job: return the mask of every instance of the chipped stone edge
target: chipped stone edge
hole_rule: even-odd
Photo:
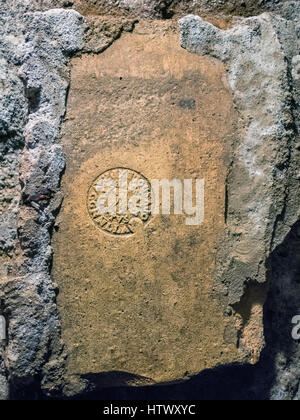
[[[13,312],[14,316],[9,325],[9,344],[5,351],[5,367],[1,364],[1,380],[4,398],[8,397],[8,383],[13,387],[34,384],[34,377],[41,384],[44,394],[50,396],[63,395],[65,383],[64,370],[65,355],[60,336],[60,324],[55,299],[55,288],[50,277],[52,252],[51,247],[51,233],[56,215],[60,207],[59,185],[64,166],[62,151],[56,143],[65,109],[69,78],[67,67],[69,56],[82,49],[81,16],[75,12],[56,9],[44,12],[27,11],[32,36],[21,45],[22,53],[17,50],[14,58],[24,85],[24,92],[29,104],[29,113],[25,131],[25,147],[21,164],[21,182],[19,236],[23,260],[9,280],[0,286],[6,297],[4,311],[9,316]],[[224,285],[224,295],[228,297],[228,305],[236,305],[245,291],[245,283],[252,281],[262,284],[267,279],[263,265],[271,251],[280,243],[297,216],[288,212],[290,202],[299,203],[291,192],[292,162],[294,151],[295,130],[288,121],[295,120],[291,111],[291,60],[286,63],[276,26],[284,23],[279,18],[267,14],[246,20],[230,31],[221,31],[197,17],[189,16],[181,21],[183,47],[195,53],[211,55],[223,61],[228,68],[229,80],[241,118],[241,128],[247,121],[242,143],[238,138],[236,152],[228,178],[227,232],[223,240],[229,246],[225,254],[220,253],[218,261],[227,261],[226,266],[219,265],[218,278]],[[262,47],[258,38],[259,30],[269,39],[278,40],[268,53],[270,61],[281,56],[278,73],[274,73],[275,90],[284,113],[279,115],[271,109],[272,130],[261,135],[253,124],[254,110],[249,106],[248,97],[250,87],[249,78],[253,69],[243,76],[240,72],[243,67],[242,57],[248,47],[252,55],[252,63],[260,74],[261,59],[254,50]],[[242,169],[245,180],[253,182],[248,193],[260,199],[267,198],[263,206],[256,209],[256,199],[251,209],[245,207],[237,208],[234,203],[246,203],[247,195],[234,185]],[[50,181],[48,202],[41,204],[32,198],[36,191],[35,176],[40,173],[41,165],[49,171],[46,184]],[[253,160],[265,143],[269,145],[264,154],[269,151],[273,166],[267,169],[264,162]],[[76,382],[70,388],[70,394],[83,392],[87,385]],[[266,172],[267,189],[277,205],[268,201],[261,177]],[[46,51],[34,39],[37,24],[39,36],[43,32]],[[249,244],[260,245],[249,255],[241,250],[249,248]],[[255,235],[251,233],[250,227],[256,222],[260,224]],[[265,141],[252,144],[253,133],[258,133],[258,138]],[[53,89],[53,80],[48,80],[54,72],[58,89]],[[187,38],[192,27],[198,37]],[[280,145],[279,140],[282,136],[287,141]],[[243,83],[247,84],[245,90],[238,88]],[[50,32],[53,37],[51,42],[47,41]],[[280,87],[281,76],[285,86]],[[232,245],[232,236],[237,238]],[[45,54],[41,60],[41,50]],[[32,231],[32,223],[37,228]],[[275,144],[275,153],[271,146]]]
[[[299,85],[295,79],[299,41],[296,36],[296,24],[272,13],[265,13],[259,16],[245,19],[230,30],[221,30],[197,16],[189,15],[180,20],[182,47],[191,52],[203,56],[208,55],[222,61],[226,66],[228,83],[233,94],[235,105],[239,114],[239,134],[234,146],[234,153],[227,177],[227,187],[226,230],[217,256],[216,288],[224,297],[224,304],[237,310],[242,297],[253,286],[262,285],[268,281],[268,260],[271,254],[284,239],[300,216],[300,204],[298,192],[297,163],[299,159]]]

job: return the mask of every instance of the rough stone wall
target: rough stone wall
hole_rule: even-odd
[[[55,288],[50,279],[50,271],[52,251],[50,245],[53,223],[62,198],[57,194],[64,165],[64,160],[61,150],[55,143],[65,108],[68,85],[68,71],[66,66],[70,54],[82,47],[82,17],[75,11],[53,10],[42,12],[34,11],[32,4],[26,1],[1,2],[1,37],[3,41],[1,55],[1,167],[2,186],[1,210],[3,221],[1,228],[1,250],[3,262],[1,285],[1,310],[7,321],[8,335],[4,362],[6,372],[1,373],[7,379],[11,395],[37,395],[46,372],[50,375],[61,369],[61,358],[62,346],[60,340],[59,322],[55,302]],[[3,394],[7,392],[4,385]]]
[[[269,256],[282,242],[299,217],[299,207],[298,180],[299,144],[298,132],[299,103],[297,99],[297,78],[295,74],[293,53],[289,49],[288,45],[294,45],[294,54],[298,52],[299,44],[293,22],[287,21],[280,16],[265,14],[251,18],[230,30],[223,31],[195,16],[188,16],[180,21],[182,32],[181,45],[194,53],[211,55],[225,62],[228,69],[228,77],[243,124],[241,136],[234,148],[235,154],[228,178],[228,215],[227,221],[229,242],[220,256],[220,269],[219,278],[228,288],[229,304],[236,305],[237,310],[243,310],[244,303],[240,296],[245,293],[245,286],[251,289],[254,284],[267,281],[269,267],[265,263]],[[290,303],[286,302],[287,309]]]
[[[286,209],[294,208],[297,203],[297,166],[295,158],[295,144],[297,133],[294,111],[293,82],[290,77],[292,69],[283,45],[277,33],[284,34],[286,22],[279,17],[265,14],[247,20],[230,30],[223,31],[195,16],[188,16],[180,21],[182,32],[182,46],[192,52],[204,55],[211,55],[225,62],[228,68],[228,78],[242,122],[241,136],[234,148],[235,154],[228,178],[228,198],[227,219],[229,243],[221,257],[221,265],[224,260],[227,265],[221,270],[220,277],[229,289],[229,304],[233,305],[239,302],[244,290],[245,280],[250,284],[254,282],[263,283],[266,277],[264,260],[281,242],[297,219],[297,214],[291,215]],[[295,205],[287,206],[287,200]],[[296,46],[298,39],[293,39]]]
[[[7,345],[0,347],[0,398],[36,398],[80,394],[82,385],[87,390],[94,384],[76,383],[72,388],[72,378],[65,378],[64,363],[66,356],[61,338],[59,317],[56,305],[57,286],[51,281],[51,239],[54,223],[61,204],[60,182],[64,167],[64,158],[57,140],[66,104],[69,82],[68,60],[72,54],[81,51],[100,53],[125,32],[133,30],[136,17],[159,18],[183,17],[188,12],[210,17],[212,23],[218,14],[230,29],[222,30],[194,15],[181,20],[182,46],[193,53],[212,56],[224,62],[228,71],[228,82],[234,94],[236,107],[241,119],[241,133],[234,146],[235,152],[228,175],[227,226],[223,249],[218,256],[219,266],[216,276],[216,284],[229,306],[228,310],[241,313],[246,324],[250,315],[243,313],[243,296],[251,295],[251,290],[268,280],[270,285],[269,297],[265,307],[265,325],[266,346],[249,387],[254,398],[299,399],[299,345],[290,339],[289,321],[300,310],[299,285],[299,144],[298,130],[300,115],[299,2],[285,1],[185,1],[56,1],[3,0],[0,4],[0,178],[0,264],[0,312],[6,317],[8,333]],[[74,8],[84,14],[113,15],[108,24],[103,16],[83,20],[80,13],[69,9]],[[232,16],[256,16],[249,19],[237,18],[227,20]],[[95,36],[101,36],[101,43],[95,42]],[[272,11],[259,16],[255,15],[266,11]],[[52,7],[66,7],[59,10]]]
[[[211,15],[252,16],[268,10],[280,10],[285,3],[291,3],[287,0],[193,0],[34,0],[38,6],[43,8],[56,7],[61,7],[74,8],[84,15],[93,14],[103,14],[119,16],[132,15],[142,18],[146,17],[168,19],[190,13],[195,13],[199,15]]]

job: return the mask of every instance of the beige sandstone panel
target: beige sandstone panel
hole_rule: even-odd
[[[224,227],[225,183],[236,117],[233,110],[232,98],[224,83],[224,69],[220,62],[190,54],[180,48],[177,34],[170,23],[139,23],[135,31],[124,35],[102,54],[96,56],[88,55],[72,60],[72,79],[66,120],[63,131],[62,141],[67,161],[67,167],[62,186],[65,198],[54,240],[54,262],[53,275],[60,288],[58,300],[63,328],[63,337],[69,349],[68,369],[70,374],[80,374],[115,371],[126,372],[148,378],[152,381],[167,381],[183,378],[215,365],[240,360],[233,320],[223,314],[224,309],[213,290],[214,282],[215,253]],[[152,215],[146,224],[136,222],[134,235],[122,235],[107,233],[92,219],[88,209],[87,199],[90,188],[99,175],[112,168],[129,168],[141,174],[147,179],[205,179],[205,220],[201,226],[186,226],[185,215]]]

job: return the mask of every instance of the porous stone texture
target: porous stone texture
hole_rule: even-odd
[[[217,26],[207,22],[197,16],[188,16],[181,21],[182,47],[193,53],[212,56],[216,60],[223,61],[239,118],[239,133],[233,143],[232,161],[227,176],[227,192],[224,196],[226,228],[217,257],[214,289],[222,301],[228,315],[241,316],[239,345],[249,347],[249,362],[257,349],[256,336],[262,333],[262,309],[268,284],[270,289],[264,309],[263,322],[266,344],[258,363],[251,368],[251,374],[246,381],[238,381],[249,369],[247,364],[210,370],[192,381],[193,398],[208,396],[266,399],[299,399],[299,344],[291,339],[291,319],[300,312],[299,291],[299,141],[298,137],[300,89],[299,64],[300,12],[299,1],[181,1],[167,2],[111,1],[1,0],[0,5],[0,252],[0,314],[7,318],[8,342],[0,347],[0,399],[75,396],[88,398],[93,388],[98,396],[105,393],[97,386],[98,376],[72,377],[65,372],[67,352],[62,341],[60,319],[56,301],[58,287],[51,277],[52,257],[51,238],[62,200],[60,183],[64,168],[64,156],[58,140],[62,120],[65,113],[69,82],[68,64],[70,56],[79,52],[100,54],[126,33],[134,30],[136,19],[167,19],[181,17],[186,13],[197,13]],[[232,394],[227,390],[230,378],[235,378]],[[254,16],[248,20],[231,16]],[[197,389],[195,380],[206,385]],[[90,16],[84,21],[79,12]],[[214,391],[209,391],[209,378]]]
[[[263,283],[266,277],[266,268],[265,261],[271,251],[279,245],[298,217],[297,213],[290,214],[289,209],[299,205],[297,190],[296,165],[291,167],[290,160],[294,158],[296,131],[290,82],[290,70],[280,39],[276,34],[283,23],[283,32],[286,26],[280,18],[265,14],[258,17],[250,18],[240,25],[230,30],[223,31],[195,16],[188,16],[180,21],[182,31],[181,40],[182,46],[192,52],[204,55],[210,55],[226,63],[228,70],[228,78],[242,122],[241,135],[234,148],[235,154],[229,176],[227,219],[229,243],[225,248],[225,254],[221,254],[221,261],[225,263],[219,278],[228,286],[229,304],[236,304],[244,291],[245,281]],[[291,200],[293,205],[287,205]]]
[[[59,320],[55,302],[55,289],[50,278],[51,252],[50,241],[54,218],[61,201],[57,192],[64,167],[64,158],[60,147],[55,142],[65,110],[66,95],[69,83],[67,65],[69,55],[82,47],[82,18],[77,12],[56,9],[44,12],[34,11],[31,2],[17,1],[10,2],[2,1],[0,5],[2,49],[1,54],[1,111],[1,258],[3,262],[1,269],[1,313],[6,317],[8,328],[7,345],[1,355],[2,393],[6,394],[5,380],[9,384],[11,396],[24,394],[37,398],[42,387],[52,386],[44,383],[44,377],[55,376],[56,383],[54,387],[58,387],[61,366],[63,362]]]
[[[84,43],[83,52],[88,53],[93,53],[98,54],[104,51],[113,44],[116,40],[120,38],[123,33],[128,32],[132,32],[136,23],[136,19],[127,19],[111,18],[108,20],[107,18],[100,16],[90,16],[86,18],[86,21],[84,39]]]
[[[193,15],[185,17],[180,21],[181,29],[181,45],[193,53],[213,56],[225,63],[228,71],[228,78],[243,125],[240,137],[234,147],[235,152],[228,180],[227,234],[224,239],[225,246],[219,255],[219,270],[216,277],[228,287],[229,304],[234,305],[239,310],[243,311],[245,305],[239,300],[247,287],[251,290],[253,285],[266,281],[268,266],[266,262],[271,253],[277,248],[299,218],[299,181],[298,177],[299,149],[298,127],[299,123],[299,94],[294,55],[299,47],[295,26],[299,22],[288,22],[281,17],[268,14],[264,14],[258,17],[250,18],[232,29],[223,31]],[[299,377],[298,368],[294,371],[283,375],[293,390]],[[272,395],[286,395],[287,382],[284,393],[280,387]],[[292,302],[286,306],[294,307]],[[243,336],[248,333],[244,330]]]
[[[228,16],[249,16],[256,15],[267,10],[279,10],[287,4],[292,3],[287,0],[191,0],[35,0],[40,6],[46,8],[51,5],[57,7],[70,7],[75,9],[85,15],[96,15],[135,16],[139,18],[164,19],[168,19],[181,16],[190,13],[213,17],[213,15]]]
[[[214,59],[197,57],[180,48],[178,26],[172,22],[145,22],[137,24],[133,33],[125,34],[101,55],[79,57],[72,61],[71,86],[67,111],[61,141],[67,160],[62,189],[65,198],[57,223],[58,232],[54,236],[53,278],[60,287],[58,301],[65,341],[69,349],[68,371],[73,374],[95,374],[105,372],[120,371],[119,377],[114,374],[115,385],[135,383],[132,375],[138,376],[138,382],[155,383],[184,379],[206,368],[237,361],[256,360],[262,346],[262,311],[258,309],[256,342],[257,354],[248,355],[247,342],[238,349],[236,345],[239,320],[236,316],[228,317],[217,293],[213,293],[213,274],[215,267],[215,251],[224,228],[225,198],[225,186],[228,166],[231,160],[231,145],[236,134],[236,119],[231,94],[226,83],[223,65]],[[201,226],[187,226],[185,215],[153,215],[145,226],[141,225],[130,237],[121,237],[123,229],[103,231],[100,224],[105,222],[96,214],[95,223],[87,212],[87,204],[91,210],[95,205],[92,198],[87,199],[89,189],[98,176],[113,168],[117,180],[121,168],[129,168],[149,179],[166,180],[205,179],[205,219]],[[112,381],[108,374],[101,382]]]

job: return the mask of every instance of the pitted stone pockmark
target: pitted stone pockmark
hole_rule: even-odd
[[[96,226],[105,232],[113,235],[122,236],[134,234],[137,228],[137,223],[140,222],[144,225],[150,220],[151,214],[151,184],[142,174],[130,169],[120,167],[111,169],[106,171],[96,178],[88,192],[87,204],[89,213]],[[146,210],[133,213],[128,210],[128,202],[134,195],[137,190],[130,190],[133,180],[138,188],[139,180],[142,188],[146,188],[146,191],[142,191],[146,194],[148,202]],[[102,194],[106,194],[108,198],[108,210],[105,214],[99,211],[99,200]],[[115,211],[109,208],[109,196],[111,192],[116,198],[114,203]],[[100,182],[109,180],[111,185],[106,187],[104,191],[99,188]]]

